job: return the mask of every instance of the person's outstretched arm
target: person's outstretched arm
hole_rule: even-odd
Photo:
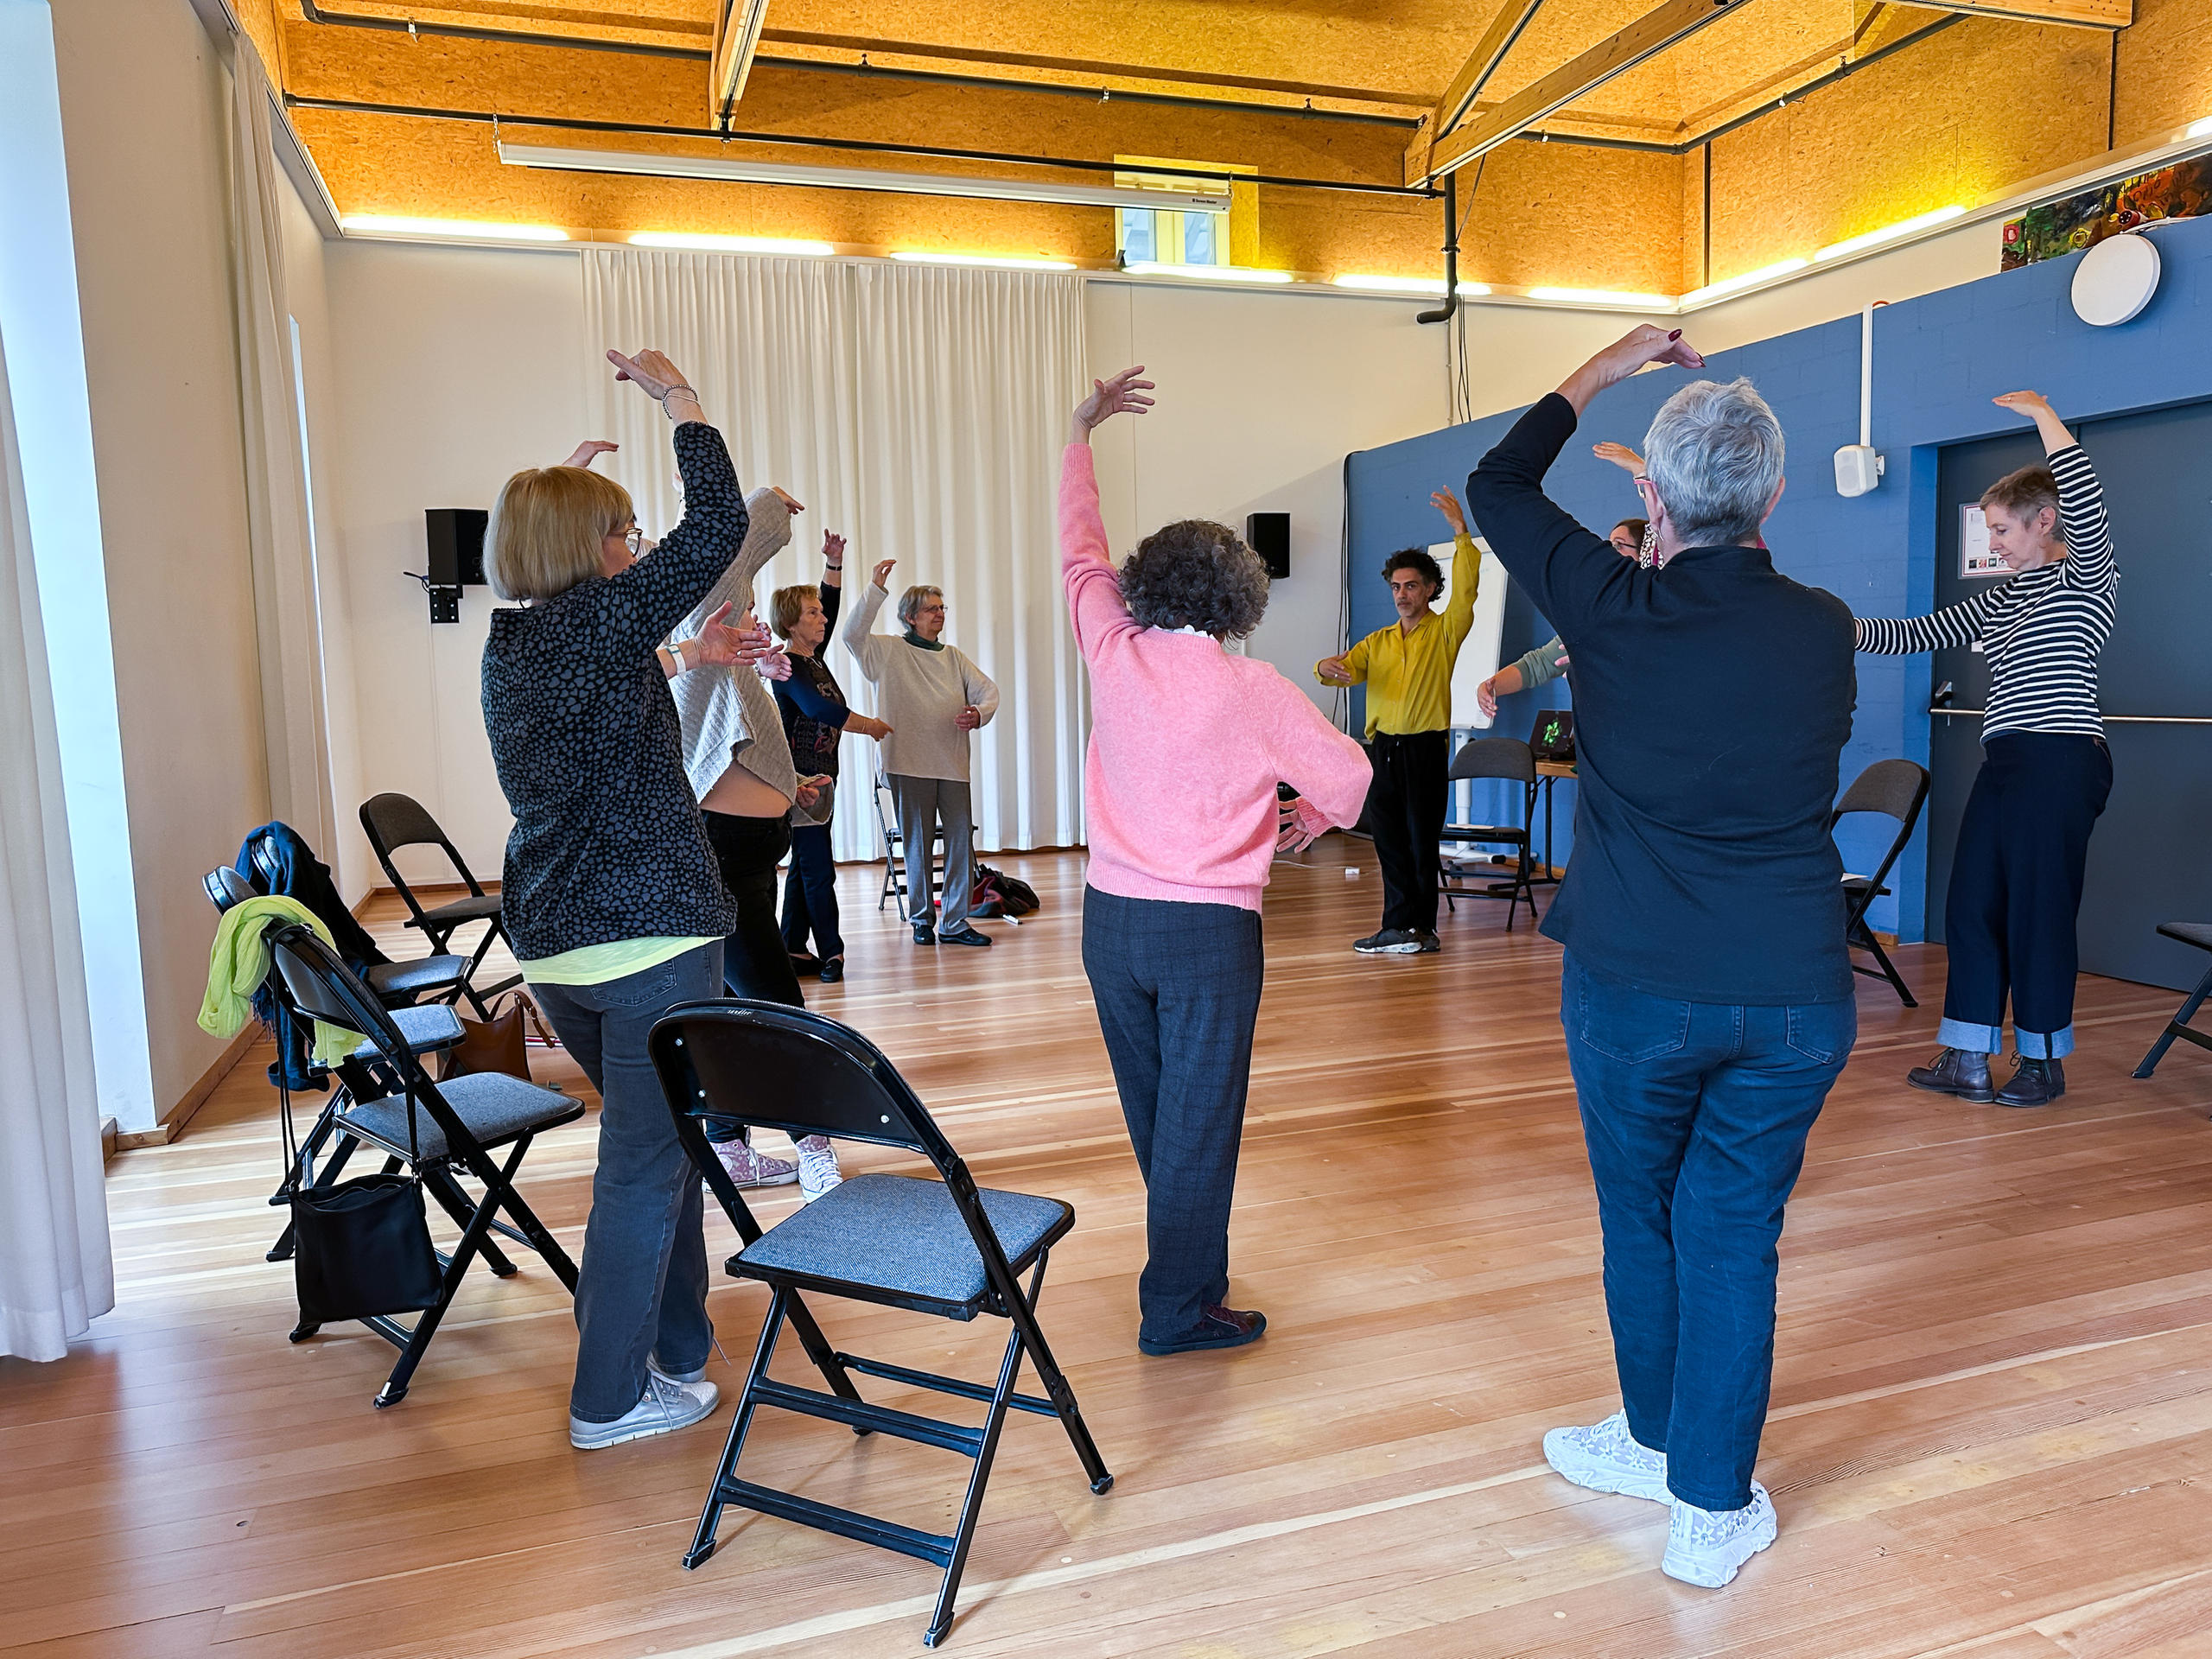
[[[1341,689],[1364,683],[1368,677],[1370,664],[1369,636],[1357,642],[1344,653],[1317,662],[1313,671],[1316,679],[1325,684]]]
[[[1528,588],[1537,609],[1566,632],[1573,630],[1608,591],[1624,587],[1632,571],[1605,540],[1580,524],[1544,495],[1541,480],[1574,430],[1581,414],[1599,393],[1652,363],[1701,368],[1703,359],[1675,332],[1645,324],[1599,353],[1523,415],[1506,437],[1485,455],[1468,480],[1467,505],[1478,526],[1515,580]]]
[[[1854,620],[1855,648],[1869,654],[1903,655],[1966,645],[1982,634],[1991,601],[2004,584],[1999,583],[1967,599],[1921,618]]]
[[[1143,365],[1135,365],[1106,380],[1095,380],[1093,391],[1072,412],[1064,457],[1058,506],[1062,576],[1079,653],[1092,663],[1109,637],[1136,631],[1122,595],[1101,518],[1090,432],[1116,412],[1143,416],[1154,403],[1147,394],[1154,384],[1141,378]]]

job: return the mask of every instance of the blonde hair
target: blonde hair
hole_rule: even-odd
[[[582,467],[563,466],[519,472],[509,480],[490,514],[486,532],[485,574],[494,594],[503,601],[550,600],[602,570],[602,538],[620,532],[634,515],[631,497],[619,484]]]
[[[772,595],[769,621],[779,638],[788,640],[803,613],[806,601],[818,599],[818,590],[813,584],[800,584],[779,588]]]

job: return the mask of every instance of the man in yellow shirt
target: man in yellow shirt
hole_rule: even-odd
[[[1454,531],[1455,553],[1448,602],[1440,614],[1432,607],[1443,586],[1442,572],[1428,552],[1413,548],[1392,554],[1382,569],[1399,615],[1396,622],[1361,639],[1346,652],[1316,664],[1316,678],[1334,687],[1366,683],[1366,728],[1374,774],[1365,809],[1381,868],[1385,902],[1380,931],[1354,946],[1362,954],[1419,954],[1441,949],[1435,930],[1440,884],[1440,842],[1446,812],[1450,756],[1451,682],[1457,654],[1471,626],[1481,561],[1457,499],[1449,490],[1434,493],[1431,499]]]

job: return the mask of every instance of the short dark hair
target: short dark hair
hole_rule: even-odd
[[[1217,636],[1243,637],[1259,626],[1269,597],[1268,577],[1258,556],[1228,527],[1211,521],[1187,520],[1167,524],[1144,538],[1119,571],[1120,589],[1133,620],[1141,627],[1192,628]]]
[[[1408,548],[1391,554],[1386,561],[1382,572],[1387,582],[1401,569],[1411,569],[1439,592],[1444,588],[1444,575],[1435,558],[1423,549]]]
[[[1649,521],[1643,518],[1627,518],[1618,522],[1614,527],[1615,531],[1626,527],[1630,531],[1634,537],[1640,544],[1648,534],[1649,530]]]

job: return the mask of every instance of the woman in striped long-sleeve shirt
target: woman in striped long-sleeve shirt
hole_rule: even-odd
[[[1994,401],[2034,420],[2047,448],[2048,466],[2024,468],[1999,481],[1981,498],[1993,548],[2018,575],[1926,618],[1859,621],[1859,650],[1899,655],[1983,641],[1992,675],[1983,728],[1985,755],[1961,823],[1945,914],[1949,966],[1939,1056],[1908,1074],[1912,1086],[2010,1106],[2044,1105],[2065,1092],[2062,1058],[2073,1050],[2072,1011],[2077,967],[2076,924],[2089,836],[2111,791],[2112,768],[2100,717],[2097,658],[2113,626],[2118,575],[2101,488],[2090,460],[2041,395],[2022,391]],[[1993,1089],[1987,1058],[1999,1051],[2009,995],[2018,1068],[2004,1089]]]

